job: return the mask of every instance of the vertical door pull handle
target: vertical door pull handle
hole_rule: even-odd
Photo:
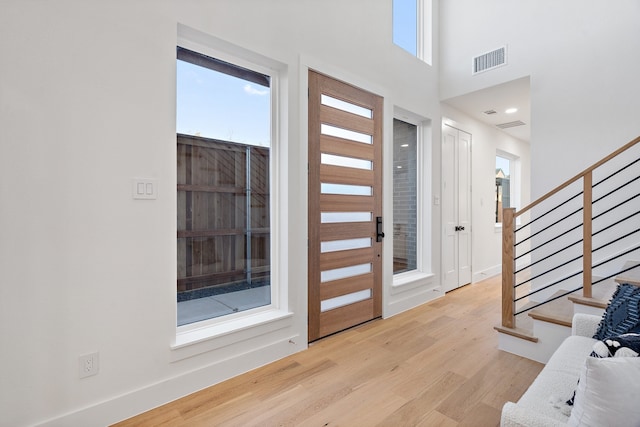
[[[376,217],[376,242],[381,242],[385,235],[383,231],[382,217]]]

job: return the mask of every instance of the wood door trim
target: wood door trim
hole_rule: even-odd
[[[320,209],[326,212],[356,212],[369,211],[374,212],[374,198],[370,196],[352,196],[328,194],[320,194]],[[376,215],[375,211],[373,216],[381,216],[380,214]]]
[[[371,170],[362,170],[331,165],[320,165],[320,178],[322,182],[328,182],[341,184],[360,185],[370,185],[374,177],[374,172]]]
[[[338,127],[351,130],[362,133],[373,134],[374,130],[374,123],[372,120],[350,113],[345,114],[345,112],[328,106],[321,105],[320,110],[320,119],[322,123],[330,123]]]
[[[320,149],[325,153],[358,158],[366,160],[375,160],[374,146],[370,145],[348,140],[332,136],[322,135],[320,138]]]
[[[308,340],[313,341],[320,337],[320,304],[314,304],[313,301],[319,301],[321,297],[320,286],[311,286],[315,281],[320,282],[320,267],[319,262],[310,262],[319,259],[320,253],[320,247],[311,243],[320,239],[320,227],[314,226],[321,223],[320,198],[315,196],[320,194],[320,179],[313,179],[320,176],[321,153],[320,149],[311,149],[315,147],[320,147],[320,121],[311,118],[320,117],[320,80],[312,78],[309,72],[308,129],[308,206],[308,298]]]
[[[320,323],[319,332],[320,336],[325,336],[338,331],[372,320],[371,316],[371,312],[375,312],[374,305],[376,299],[369,299],[349,305],[320,313]]]
[[[321,233],[324,237],[325,241],[349,239],[361,237],[371,237],[371,229],[369,223],[341,223],[335,224],[329,223],[320,225]]]
[[[372,279],[373,273],[368,273],[368,274],[355,277],[336,280],[331,282],[323,283],[320,286],[321,299],[324,300],[346,294],[368,289]]]
[[[346,267],[354,265],[370,263],[374,255],[374,248],[365,248],[363,249],[358,249],[336,252],[320,253],[320,266],[322,271]]]

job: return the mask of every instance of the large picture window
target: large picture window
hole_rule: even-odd
[[[177,322],[179,326],[253,309],[271,304],[271,252],[270,149],[271,98],[270,77],[242,67],[178,47],[177,52],[177,271]]]

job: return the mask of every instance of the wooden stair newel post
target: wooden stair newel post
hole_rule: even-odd
[[[514,255],[514,239],[515,235],[514,224],[514,220],[515,208],[503,208],[502,235],[502,326],[510,328],[515,328],[514,299],[514,266],[515,262]]]
[[[583,266],[583,297],[588,298],[592,298],[592,170],[585,173],[583,180]]]

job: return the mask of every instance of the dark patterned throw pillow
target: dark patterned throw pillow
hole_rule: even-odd
[[[590,357],[600,358],[615,357],[640,357],[640,334],[636,333],[627,333],[620,335],[607,338],[601,341],[597,341],[594,345]],[[566,402],[567,405],[573,406],[575,398],[575,389],[573,394]]]
[[[640,353],[640,334],[636,333],[628,333],[617,336],[607,338],[602,341],[598,341],[594,344],[592,352],[590,356],[599,358],[614,357],[638,357]]]
[[[591,357],[638,356],[640,341],[640,299],[640,287],[629,284],[619,284],[605,311],[593,338],[599,340],[594,346]],[[569,406],[573,406],[576,391],[566,402]]]
[[[611,300],[605,311],[599,325],[596,334],[592,337],[601,341],[609,337],[616,336],[632,332],[636,333],[640,333],[640,287],[629,284],[620,284],[613,295]]]

